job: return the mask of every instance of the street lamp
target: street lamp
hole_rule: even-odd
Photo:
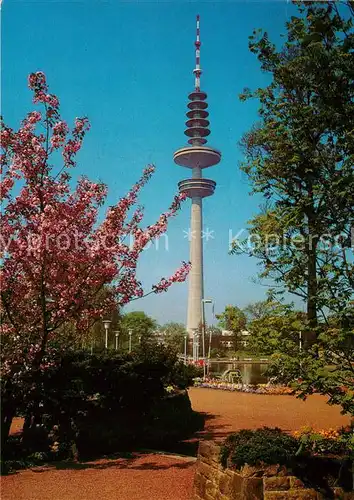
[[[193,352],[192,354],[194,363],[196,360],[197,362],[197,343],[198,333],[198,329],[193,329]]]
[[[107,351],[108,347],[108,335],[109,327],[112,322],[111,320],[103,320],[103,324],[105,329],[105,348]]]
[[[187,363],[187,340],[188,336],[186,335],[184,335],[184,361],[186,365]]]
[[[141,340],[142,336],[140,334],[138,337],[139,344],[141,344]]]
[[[120,332],[118,331],[113,332],[115,333],[115,348],[116,352],[118,350],[119,338],[119,334]]]
[[[131,352],[132,348],[132,330],[129,330],[128,335],[129,333],[129,353]]]
[[[204,378],[206,375],[206,370],[205,357],[206,359],[205,352],[205,305],[206,303],[211,304],[214,302],[210,299],[203,299],[201,300],[202,318],[202,348],[203,362]]]
[[[212,328],[210,328],[209,333],[209,337],[208,356],[208,376],[210,372],[210,364],[211,354],[212,336]],[[215,320],[215,302],[213,302],[212,306],[213,324]]]

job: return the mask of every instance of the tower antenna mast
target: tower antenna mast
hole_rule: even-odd
[[[195,91],[199,92],[200,90],[200,77],[202,73],[202,71],[200,67],[200,49],[201,45],[200,38],[200,17],[201,16],[197,15],[196,20],[196,35],[195,48],[196,66],[193,72],[195,75]]]

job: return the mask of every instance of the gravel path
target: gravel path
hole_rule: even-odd
[[[262,426],[277,427],[290,431],[297,430],[302,427],[309,425],[318,430],[323,429],[336,428],[350,424],[350,417],[341,415],[339,407],[326,405],[326,398],[319,395],[310,396],[305,402],[292,396],[264,395],[230,392],[221,390],[198,388],[190,388],[189,393],[194,410],[207,413],[207,419],[204,433],[204,438],[217,440],[225,437],[231,432],[244,428],[257,428]]]
[[[136,454],[128,459],[106,460],[76,464],[58,464],[54,467],[21,471],[15,474],[2,477],[1,500],[190,500],[195,464],[194,460],[186,459],[180,457],[148,453],[150,454]],[[285,430],[295,430],[305,425],[310,425],[318,429],[336,427],[348,424],[350,419],[341,415],[338,408],[326,405],[326,399],[317,395],[311,396],[305,403],[290,396],[274,396],[238,393],[208,389],[192,388],[189,392],[194,410],[207,413],[206,429],[200,437],[206,439],[221,439],[231,432],[243,428],[256,428],[264,425],[280,427]],[[21,419],[14,421],[13,432],[17,432],[21,427]]]
[[[195,466],[194,460],[162,455],[147,454],[145,455],[137,455],[130,459],[103,460],[82,464],[75,464],[68,468],[68,463],[57,464],[57,468],[38,468],[31,470],[27,470],[2,478],[1,500],[190,500]]]

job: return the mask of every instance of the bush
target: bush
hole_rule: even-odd
[[[153,406],[144,427],[144,437],[143,439],[144,445],[153,448],[165,448],[188,438],[198,431],[202,429],[204,425],[204,417],[198,413],[193,411],[189,397],[186,391],[182,391],[178,393],[170,395],[159,401]]]
[[[277,428],[265,428],[254,430],[242,430],[229,436],[225,441],[222,447],[220,460],[224,467],[240,467],[245,464],[252,465],[273,464],[288,465],[299,449],[299,444],[296,439]]]
[[[224,467],[239,468],[246,464],[253,466],[263,467],[267,465],[283,465],[289,470],[290,474],[300,478],[308,487],[317,489],[322,492],[324,498],[334,498],[331,488],[337,486],[342,487],[346,491],[352,491],[353,483],[352,471],[353,461],[353,440],[352,428],[342,429],[338,432],[332,431],[314,432],[310,429],[297,433],[298,439],[289,435],[277,428],[272,429],[264,427],[256,430],[242,430],[229,436],[225,441],[221,449],[220,460]]]
[[[300,449],[308,453],[316,455],[334,455],[342,457],[348,456],[354,458],[354,421],[352,424],[344,428],[338,430],[332,429],[316,431],[309,427],[305,427],[298,431],[294,432],[294,436],[298,438],[300,445]]]
[[[40,453],[44,454],[48,460],[56,459],[94,456],[147,445],[152,446],[189,437],[191,430],[198,426],[196,414],[192,411],[187,393],[169,395],[165,388],[169,385],[173,387],[173,393],[179,388],[185,389],[191,384],[195,371],[179,362],[178,357],[163,346],[146,346],[130,354],[119,354],[110,352],[96,355],[81,351],[70,352],[55,360],[47,370],[37,376],[36,382],[23,400],[22,411],[25,416],[25,422],[22,442],[23,452],[27,456]]]

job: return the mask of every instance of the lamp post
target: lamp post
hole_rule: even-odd
[[[186,335],[184,335],[184,361],[186,365],[187,363],[187,340],[188,336]]]
[[[195,361],[199,361],[199,334],[198,330],[196,330],[195,335]]]
[[[210,365],[211,353],[212,335],[212,329],[210,328],[209,334],[209,338],[208,355],[208,376],[210,372]],[[215,316],[215,302],[213,302],[212,305],[213,322],[214,324]]]
[[[129,330],[129,353],[131,352],[132,348],[132,330]]]
[[[139,344],[141,344],[141,340],[142,336],[140,334],[138,337]]]
[[[112,322],[111,320],[103,320],[103,324],[105,329],[105,348],[107,351],[108,347],[108,335],[109,327]]]
[[[205,304],[208,303],[212,304],[214,302],[210,299],[202,299],[201,303],[202,319],[202,349],[203,363],[204,379],[206,375],[206,369],[205,358],[206,360],[205,351]]]
[[[199,330],[195,329],[193,331],[193,352],[192,354],[193,358],[193,362],[197,361],[197,349],[198,335],[198,331]]]
[[[118,350],[119,338],[119,334],[120,332],[118,331],[113,332],[115,333],[115,348],[116,352]]]

